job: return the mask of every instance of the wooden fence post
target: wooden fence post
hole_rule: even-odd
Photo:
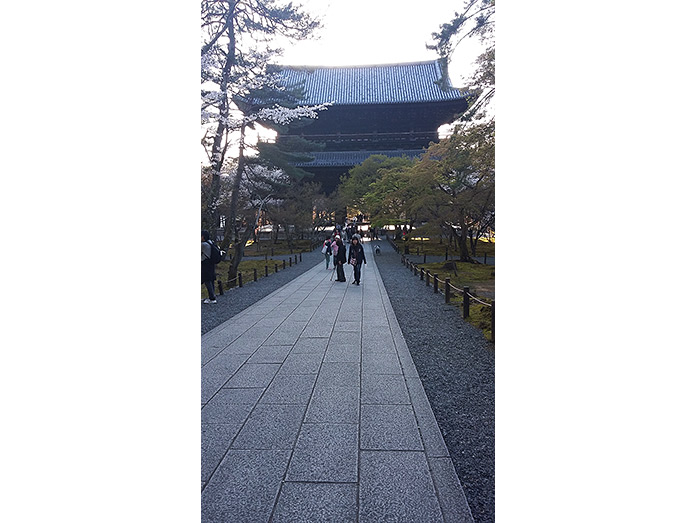
[[[424,280],[424,274],[425,270],[422,268],[421,267],[420,274],[420,280]]]
[[[265,265],[265,277],[268,277],[268,265]]]
[[[240,289],[243,285],[243,279],[242,274],[240,271],[238,274],[238,287],[240,287]]]
[[[299,254],[300,258],[299,259],[301,263],[302,261],[302,252]]]
[[[446,278],[445,281],[445,303],[449,303],[450,301],[450,278]]]
[[[223,296],[222,295],[224,294],[223,289],[222,281],[220,280],[218,280],[218,287],[219,295]]]
[[[438,274],[433,273],[433,281],[434,293],[438,293]]]
[[[429,280],[431,275],[430,270],[427,270],[426,273],[426,285],[428,288],[429,284]]]
[[[274,264],[275,273],[279,272],[278,271],[278,264]]]
[[[284,258],[282,265],[283,270],[284,269],[286,268],[286,263]]]
[[[464,287],[463,298],[463,318],[465,318],[469,317],[470,313],[470,306],[469,287]]]
[[[253,281],[256,282],[257,280],[257,270],[255,267],[253,270]]]
[[[298,255],[296,254],[295,253],[294,258],[295,264],[299,263],[298,262]]]
[[[289,257],[289,267],[292,267],[293,262],[292,261],[292,257]]]

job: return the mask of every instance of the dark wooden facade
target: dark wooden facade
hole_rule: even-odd
[[[468,95],[451,87],[444,61],[437,60],[415,63],[348,67],[279,67],[277,71],[283,84],[290,89],[300,90],[302,94],[299,105],[312,105],[331,102],[331,106],[306,125],[288,132],[325,145],[322,152],[310,153],[315,160],[297,165],[314,174],[327,194],[336,188],[340,176],[372,154],[414,157],[420,155],[429,143],[438,141],[438,127],[453,122],[467,107]]]

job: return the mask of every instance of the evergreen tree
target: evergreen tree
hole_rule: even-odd
[[[205,131],[202,143],[206,151],[209,164],[202,167],[202,184],[205,177],[205,200],[202,206],[202,226],[215,231],[220,214],[226,215],[224,241],[226,247],[234,240],[230,274],[234,275],[242,257],[245,239],[239,236],[241,224],[238,219],[242,180],[246,165],[247,135],[260,121],[273,122],[284,125],[297,118],[313,117],[321,107],[285,107],[274,71],[266,69],[270,61],[282,54],[282,49],[272,47],[272,43],[280,38],[300,40],[308,37],[320,24],[292,3],[279,5],[276,0],[202,0],[202,25],[203,41],[201,51],[202,121]],[[227,175],[231,179],[229,195],[221,212],[221,179]],[[268,93],[277,93],[275,99]]]

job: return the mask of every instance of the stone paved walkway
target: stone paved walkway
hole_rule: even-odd
[[[351,285],[352,271],[347,271],[348,283],[330,282],[331,272],[321,263],[202,337],[202,522],[370,522],[374,521],[473,522],[470,510],[374,261],[372,250],[365,247],[367,260],[360,286]]]

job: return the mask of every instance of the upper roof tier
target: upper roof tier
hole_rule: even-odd
[[[436,102],[465,99],[466,95],[452,87],[444,63],[440,60],[422,62],[342,67],[308,66],[274,66],[275,71],[280,75],[280,83],[288,89],[296,88],[303,90],[300,105],[311,105],[332,102],[336,105],[357,105]]]

